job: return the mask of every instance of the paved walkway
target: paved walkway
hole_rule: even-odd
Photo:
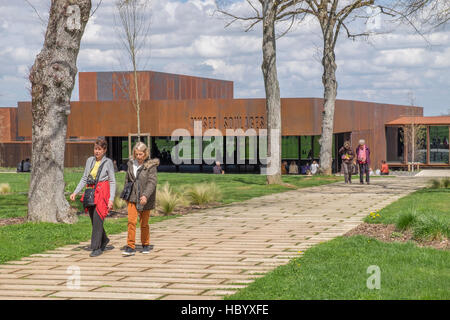
[[[450,169],[425,169],[421,171],[415,176],[420,177],[450,177]]]
[[[297,257],[305,250],[314,245],[341,235],[357,226],[370,211],[380,209],[401,197],[425,185],[424,178],[374,178],[370,186],[355,184],[349,186],[341,183],[291,191],[257,198],[219,208],[206,210],[151,225],[151,239],[154,249],[147,255],[137,252],[135,256],[123,258],[119,249],[126,243],[126,233],[109,236],[115,249],[91,259],[88,252],[79,247],[86,246],[89,242],[64,247],[0,265],[0,299],[221,299],[225,295],[233,293],[277,266],[285,264],[293,257]],[[79,288],[71,276],[80,270]]]

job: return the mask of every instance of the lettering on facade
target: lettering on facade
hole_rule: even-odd
[[[221,129],[238,129],[240,128],[245,130],[248,129],[260,129],[265,128],[265,121],[264,116],[255,115],[254,116],[230,115],[223,117],[223,124]],[[192,128],[194,125],[194,121],[202,121],[202,129],[219,129],[219,121],[218,117],[214,116],[192,116],[190,117]]]

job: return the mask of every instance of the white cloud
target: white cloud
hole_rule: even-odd
[[[261,24],[256,25],[253,31],[242,32],[248,23],[236,23],[225,29],[227,19],[214,13],[215,0],[153,0],[149,47],[143,52],[146,69],[230,80],[234,81],[236,98],[264,97],[264,85],[261,69]],[[450,31],[441,30],[426,35],[428,42],[405,25],[394,29],[392,33],[373,36],[366,40],[352,41],[346,39],[345,31],[341,34],[336,48],[338,87],[338,98],[401,104],[409,104],[407,93],[413,91],[419,104],[425,107],[425,114],[438,114],[448,108],[450,77]],[[21,100],[29,100],[26,75],[43,43],[45,27],[31,8],[20,1],[0,0],[0,102],[0,106],[10,106]],[[322,43],[320,28],[315,20],[308,17],[304,24],[296,25],[290,32],[277,41],[277,64],[281,94],[285,97],[323,97],[323,90],[321,80],[323,70],[321,65]],[[114,24],[114,0],[103,0],[102,5],[88,23],[82,41],[77,64],[79,71],[123,70],[127,64],[123,49],[118,43],[117,28]],[[249,6],[242,0],[232,0],[233,13],[250,14]],[[30,0],[38,9],[42,17],[48,17],[49,0]],[[277,26],[277,34],[281,33],[288,26],[288,22]],[[364,27],[364,24],[356,24],[352,27]],[[94,7],[98,0],[92,2]]]

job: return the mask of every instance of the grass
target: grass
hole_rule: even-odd
[[[387,299],[450,299],[450,271],[447,266],[450,259],[450,252],[428,248],[420,248],[411,243],[385,243],[362,236],[355,236],[350,238],[340,237],[307,250],[303,257],[291,260],[289,264],[279,267],[235,294],[225,298],[229,300],[240,299],[246,300],[250,299],[261,300],[273,299],[277,300],[322,299],[368,299],[372,300]],[[381,289],[368,289],[366,285],[368,279],[371,275],[367,273],[368,266],[377,265],[381,271]]]
[[[65,245],[76,244],[90,239],[91,235],[91,225],[90,218],[86,216],[81,216],[78,222],[72,225],[66,224],[38,223],[29,223],[10,225],[0,227],[0,264],[34,254],[57,248]],[[123,232],[127,230],[127,218],[122,218],[118,219],[105,219],[104,227],[108,235]],[[151,217],[149,223],[152,224],[175,216],[169,217]]]
[[[403,231],[411,228],[416,239],[429,240],[441,239],[445,237],[450,238],[450,189],[441,187],[436,187],[433,179],[431,188],[425,188],[408,195],[391,204],[378,212],[380,216],[374,219],[369,215],[363,220],[368,223],[372,223],[395,224],[397,229]]]
[[[291,190],[289,187],[278,185],[266,185],[266,181],[265,176],[254,174],[228,174],[224,175],[202,174],[176,173],[158,173],[158,184],[161,186],[168,182],[173,190],[181,193],[188,188],[196,184],[210,183],[214,183],[222,193],[221,204],[227,204],[247,200],[259,196]],[[0,218],[17,217],[21,217],[26,216],[26,201],[30,177],[30,173],[2,173],[0,176],[0,183],[8,183],[12,194],[2,195],[0,199]],[[335,182],[342,181],[343,177],[329,176],[317,176],[313,177],[301,176],[283,176],[283,181],[294,186],[299,188],[316,186]],[[67,198],[76,187],[83,173],[83,169],[78,168],[65,169],[65,177],[66,185],[65,190]],[[116,182],[119,188],[123,187],[125,176],[125,172],[116,173]],[[70,202],[71,205],[76,206],[80,211],[82,207],[78,197],[76,203]],[[10,203],[13,207],[9,207]]]
[[[41,223],[27,223],[0,227],[0,263],[21,258],[33,254],[70,244],[74,244],[90,239],[91,229],[89,217],[81,216],[78,222],[72,225]],[[158,185],[164,185],[167,181],[175,190],[182,191],[196,184],[207,183],[214,183],[221,192],[222,196],[220,202],[224,204],[246,200],[258,196],[291,190],[289,187],[276,185],[266,185],[265,177],[260,175],[240,175],[236,174],[218,175],[208,174],[158,173]],[[8,183],[10,187],[10,194],[0,196],[0,218],[25,217],[27,213],[27,195],[30,178],[30,173],[1,173],[0,178],[0,183]],[[329,177],[283,176],[284,182],[300,187],[307,187],[342,181],[343,178],[331,176]],[[65,191],[67,199],[76,187],[83,173],[83,168],[65,169],[65,178],[66,184]],[[105,219],[105,229],[108,234],[120,233],[127,230],[127,219]],[[116,181],[119,188],[123,186],[126,173],[116,173]],[[76,202],[68,202],[82,212],[82,205],[78,197]],[[152,217],[150,223],[158,222],[169,217]]]

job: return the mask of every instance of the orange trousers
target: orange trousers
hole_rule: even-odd
[[[128,202],[128,231],[127,244],[130,248],[135,249],[136,226],[137,222],[138,215],[139,215],[141,231],[141,241],[143,246],[149,245],[150,243],[149,223],[150,210],[138,211],[135,203]]]

